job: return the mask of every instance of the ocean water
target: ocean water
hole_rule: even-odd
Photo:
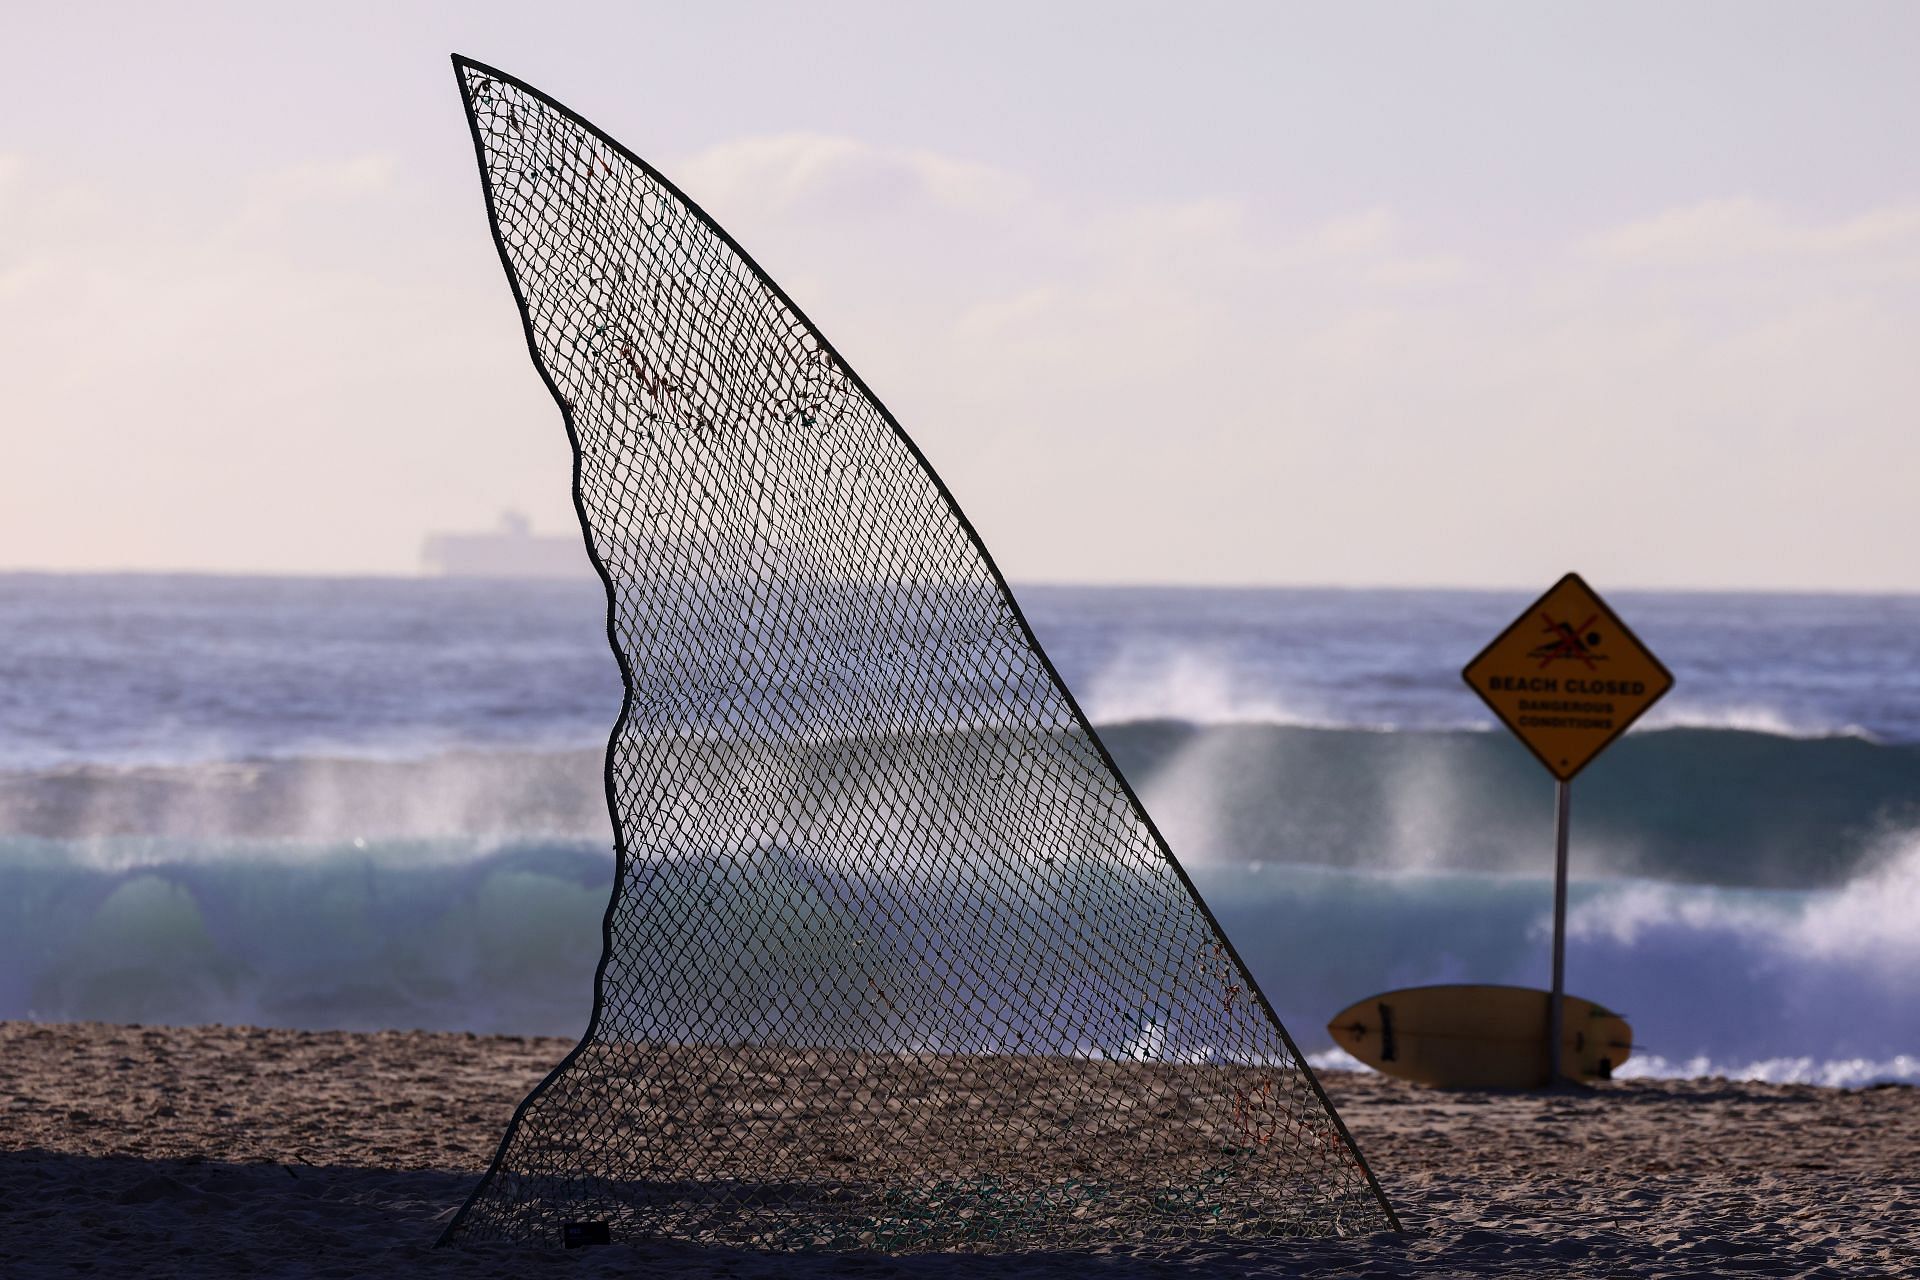
[[[620,698],[596,585],[571,583],[0,575],[0,1017],[575,1033],[584,1026],[611,868],[598,756]],[[1351,1001],[1390,987],[1437,981],[1546,983],[1551,899],[1551,780],[1462,686],[1456,671],[1528,601],[1524,593],[1032,588],[1017,591],[1044,643],[1304,1050],[1336,1063],[1324,1021]],[[1920,688],[1920,599],[1619,592],[1611,602],[1677,675],[1677,691],[1575,783],[1569,988],[1627,1015],[1639,1046],[1628,1072],[1738,1075],[1847,1084],[1920,1079]]]

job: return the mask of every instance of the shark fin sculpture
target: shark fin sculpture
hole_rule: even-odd
[[[626,686],[604,765],[618,863],[586,1037],[519,1106],[490,1169],[442,1239],[668,1238],[770,1249],[1019,1250],[1114,1242],[1157,1251],[1205,1241],[1394,1228],[1393,1214],[1318,1082],[1050,663],[977,535],[917,447],[833,347],[726,232],[654,169],[575,113],[502,71],[455,57],[492,227],[536,367],[557,402],[574,450],[574,500],[608,599],[607,633]]]

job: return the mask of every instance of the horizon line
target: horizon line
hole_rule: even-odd
[[[61,568],[0,566],[0,579],[23,577],[54,578],[212,578],[241,580],[506,583],[575,582],[580,586],[599,585],[583,564],[580,576],[453,575],[422,571],[326,570],[277,571],[253,569],[189,568]],[[1291,591],[1492,594],[1539,592],[1539,582],[1488,584],[1327,581],[1207,582],[1100,580],[1037,577],[1009,579],[1019,589],[1074,589],[1078,590],[1236,592]],[[1790,585],[1647,585],[1607,582],[1608,592],[1647,595],[1716,595],[1920,597],[1920,587],[1845,587]]]

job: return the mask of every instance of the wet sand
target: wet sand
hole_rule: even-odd
[[[1708,1277],[1920,1275],[1920,1090],[1897,1086],[1854,1091],[1711,1080],[1614,1083],[1589,1094],[1434,1093],[1371,1075],[1329,1073],[1323,1080],[1409,1230],[1340,1240],[1202,1247],[1170,1260],[1094,1250],[1004,1255],[773,1254],[652,1242],[572,1252],[486,1245],[436,1251],[432,1242],[490,1159],[508,1116],[529,1087],[572,1046],[567,1040],[414,1033],[356,1033],[0,1023],[0,1277],[81,1274],[544,1276],[648,1271],[684,1277],[1170,1275]]]

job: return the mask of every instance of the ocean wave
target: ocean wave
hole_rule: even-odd
[[[1379,734],[1418,733],[1485,734],[1507,731],[1488,713],[1466,712],[1448,716],[1430,714],[1403,718],[1342,716],[1310,710],[1308,702],[1272,696],[1234,696],[1226,677],[1202,665],[1195,668],[1206,675],[1190,689],[1175,678],[1173,691],[1149,685],[1091,694],[1082,707],[1100,730],[1164,721],[1202,728],[1230,726],[1325,729]],[[1805,741],[1852,739],[1883,746],[1890,741],[1857,724],[1829,721],[1761,704],[1718,706],[1682,703],[1674,706],[1656,705],[1626,731],[1628,737],[1682,730],[1728,731]]]
[[[262,738],[206,732],[181,732],[164,735],[164,741],[121,745],[0,742],[0,774],[56,774],[213,769],[307,762],[338,762],[400,765],[424,763],[445,757],[484,754],[550,755],[604,747],[606,731],[546,726],[536,730],[482,735],[420,726],[383,732],[298,734],[290,732],[265,742]]]
[[[0,833],[69,841],[109,839],[167,842],[288,841],[321,848],[339,842],[540,836],[611,839],[603,781],[603,749],[571,751],[461,752],[414,759],[290,758],[148,768],[87,767],[0,774]]]
[[[1244,723],[1296,727],[1373,727],[1343,723],[1340,716],[1304,697],[1281,697],[1275,691],[1253,687],[1245,673],[1225,657],[1203,649],[1185,648],[1171,652],[1126,650],[1090,680],[1080,701],[1089,718],[1099,726],[1166,720],[1201,726]]]
[[[1858,1058],[1822,1059],[1810,1056],[1779,1057],[1747,1062],[1718,1061],[1705,1054],[1674,1060],[1658,1055],[1633,1056],[1615,1072],[1615,1079],[1720,1079],[1785,1084],[1808,1084],[1834,1088],[1857,1089],[1885,1083],[1920,1083],[1920,1055],[1898,1054],[1882,1059]],[[1306,1055],[1309,1063],[1317,1071],[1372,1071],[1371,1067],[1337,1047]]]
[[[1574,879],[1567,955],[1568,991],[1618,1011],[1632,1025],[1636,1049],[1625,1074],[1719,1075],[1838,1084],[1902,1078],[1920,1050],[1920,1012],[1911,999],[1911,975],[1920,960],[1920,939],[1911,932],[1914,894],[1920,891],[1920,839],[1913,853],[1836,890],[1775,891]],[[1312,1052],[1332,1049],[1322,1028],[1330,1014],[1374,993],[1434,983],[1501,983],[1544,988],[1550,974],[1551,878],[1427,873],[1391,875],[1269,868],[1207,868],[1196,879],[1301,1045]],[[1331,1066],[1352,1065],[1337,1055],[1315,1060]]]
[[[1877,743],[1882,740],[1862,726],[1837,722],[1760,703],[1716,705],[1681,700],[1656,704],[1632,727],[1631,733],[1644,733],[1678,729],[1729,730],[1792,739],[1813,740],[1847,738]]]
[[[1077,683],[1083,708],[1097,726],[1118,726],[1159,721],[1206,727],[1234,725],[1334,729],[1382,733],[1417,732],[1482,733],[1502,730],[1496,719],[1456,682],[1435,672],[1413,680],[1386,672],[1347,672],[1340,684],[1274,670],[1275,654],[1242,654],[1226,643],[1139,641],[1122,645]],[[1676,729],[1732,730],[1792,739],[1856,738],[1880,742],[1880,737],[1863,726],[1835,718],[1789,694],[1774,702],[1682,692],[1653,706],[1631,731],[1636,734]]]
[[[1821,896],[1774,892],[1701,895],[1671,884],[1633,882],[1609,886],[1607,894],[1569,913],[1568,938],[1629,948],[1648,944],[1661,933],[1682,932],[1694,937],[1722,934],[1730,938],[1763,938],[1768,949],[1799,958],[1835,959],[1909,971],[1920,964],[1920,936],[1911,925],[1920,906],[1920,852],[1907,837],[1899,858]]]
[[[582,841],[229,842],[214,849],[140,841],[61,842],[0,840],[0,1017],[353,1028],[401,1027],[571,1035],[584,1025],[614,862],[606,845]],[[1920,1046],[1920,1012],[1909,995],[1920,943],[1908,935],[1920,879],[1920,853],[1836,890],[1781,892],[1575,879],[1568,989],[1620,1011],[1633,1025],[1637,1049],[1625,1074],[1713,1074],[1851,1084],[1910,1077]],[[1196,868],[1195,881],[1291,1032],[1318,1065],[1342,1065],[1323,1026],[1332,1013],[1372,993],[1442,981],[1544,985],[1548,970],[1549,878],[1462,872],[1383,873],[1266,864]],[[843,901],[913,901],[902,886],[863,895],[849,882]],[[757,905],[733,919],[770,919]]]
[[[327,844],[298,849],[278,844],[228,843],[210,857],[133,842],[66,849],[12,840],[0,842],[0,1018],[156,1023],[218,1023],[348,1029],[403,1028],[567,1034],[584,1026],[612,866],[610,852],[578,844]]]
[[[1395,733],[1269,725],[1199,725],[1163,720],[1105,726],[1100,735],[1183,861],[1193,866],[1269,862],[1379,870],[1536,871],[1550,854],[1553,786],[1535,761],[1509,735],[1434,731]],[[1576,788],[1573,856],[1578,873],[1740,887],[1795,889],[1838,886],[1895,855],[1898,833],[1920,829],[1920,748],[1848,737],[1789,738],[1741,730],[1672,728],[1625,737],[1582,775]],[[152,769],[83,768],[0,774],[0,833],[75,841],[101,837],[309,841],[546,837],[608,841],[601,749],[558,752],[468,752],[401,761],[291,759]],[[782,770],[854,767],[832,743],[756,747],[780,754]],[[899,739],[884,750],[855,753],[881,787],[890,754],[938,750],[937,739]],[[687,775],[672,781],[677,792],[732,778],[728,768],[703,771],[683,755]]]
[[[1920,1055],[1899,1054],[1883,1059],[1860,1058],[1822,1059],[1807,1056],[1781,1057],[1741,1063],[1729,1063],[1701,1055],[1675,1061],[1653,1054],[1643,1059],[1630,1059],[1617,1074],[1618,1079],[1713,1078],[1774,1083],[1810,1084],[1836,1088],[1858,1088],[1887,1083],[1920,1083]]]
[[[1110,727],[1101,734],[1182,859],[1199,864],[1271,861],[1372,868],[1536,871],[1549,856],[1554,788],[1536,761],[1508,735],[1419,732],[1391,734],[1249,725],[1200,727],[1164,721]],[[1852,738],[1789,738],[1738,730],[1675,728],[1626,737],[1583,773],[1574,791],[1573,853],[1581,873],[1767,888],[1838,886],[1887,856],[1891,836],[1920,827],[1920,748]]]

